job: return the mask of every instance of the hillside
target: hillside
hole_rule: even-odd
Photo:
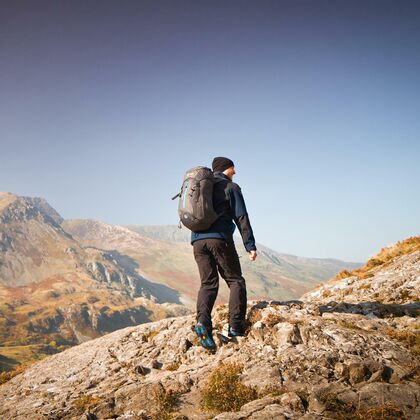
[[[346,270],[341,272],[335,277],[304,295],[303,299],[320,303],[326,303],[330,301],[343,302],[355,302],[370,301],[384,303],[403,303],[409,300],[420,300],[420,290],[419,286],[420,274],[418,267],[420,259],[420,235],[399,242],[389,247],[383,248],[377,255],[373,257],[363,266],[350,272]]]
[[[377,269],[373,275],[363,280],[376,286],[376,293],[386,296],[389,281],[399,286],[398,303],[390,300],[386,303],[353,299],[354,283],[330,289],[329,302],[318,301],[309,293],[299,301],[249,301],[247,314],[248,326],[246,337],[226,342],[222,336],[217,336],[217,350],[211,354],[199,346],[191,329],[194,319],[192,315],[168,319],[122,329],[45,359],[0,387],[0,416],[7,418],[33,418],[39,416],[68,419],[84,418],[153,419],[177,418],[182,419],[330,419],[412,419],[420,417],[420,370],[419,323],[420,251],[397,256],[390,263]],[[215,334],[222,331],[227,321],[227,307],[219,304],[214,313]],[[411,293],[400,294],[405,289]]]
[[[199,276],[189,240],[190,235],[185,228],[180,230],[175,226],[112,226],[99,221],[85,220],[67,220],[62,223],[62,227],[85,245],[117,250],[133,259],[138,265],[138,271],[142,276],[180,291],[183,303],[193,308],[199,287]],[[360,264],[343,262],[338,260],[307,258],[278,253],[258,243],[259,255],[256,261],[251,263],[239,238],[236,238],[237,251],[240,257],[244,276],[247,282],[248,295],[250,299],[268,298],[273,299],[292,299],[297,298],[317,284],[330,278],[344,268],[349,269],[359,267]],[[217,303],[227,302],[229,293],[227,286],[221,281]],[[144,243],[146,239],[150,240],[145,247]]]
[[[188,310],[180,305],[179,294],[176,290],[148,281],[136,272],[134,263],[128,258],[114,251],[110,252],[92,247],[84,247],[61,227],[62,218],[45,200],[38,198],[19,197],[9,193],[0,193],[0,356],[0,370],[8,369],[21,363],[32,360],[123,327],[174,315],[187,314]]]
[[[183,243],[189,243],[191,236],[191,232],[183,226],[180,230],[179,225],[125,225],[125,227],[129,229],[146,237],[157,239],[165,241]]]
[[[273,265],[273,270],[278,269],[286,276],[304,282],[309,280],[323,282],[339,271],[344,267],[348,269],[361,267],[361,263],[348,262],[335,259],[310,258],[281,253],[273,250],[258,242],[257,246],[260,256],[259,261],[266,260],[266,263]],[[191,232],[185,228],[180,228],[176,225],[127,225],[125,227],[144,236],[170,242],[185,243],[190,243]],[[242,241],[239,235],[235,233],[235,244],[241,256],[245,257]],[[270,296],[274,298],[285,298],[285,296]],[[252,263],[251,267],[258,265]],[[291,296],[292,297],[298,297],[301,295]]]

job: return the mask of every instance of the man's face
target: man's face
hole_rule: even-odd
[[[232,167],[228,168],[224,171],[223,172],[227,177],[228,175],[228,178],[232,180],[234,175],[236,174],[235,169],[233,165]]]

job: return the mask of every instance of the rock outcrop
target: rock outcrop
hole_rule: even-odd
[[[344,303],[377,302],[385,304],[402,304],[420,300],[420,249],[413,252],[390,259],[386,264],[380,264],[371,267],[367,266],[361,275],[357,273],[349,273],[342,278],[341,276],[323,284],[316,289],[303,295],[302,299],[309,302],[324,304],[331,302]],[[420,239],[418,248],[420,248]]]
[[[136,419],[169,418],[169,411],[177,419],[268,419],[399,418],[413,419],[420,417],[419,352],[419,317],[420,303],[410,294],[397,302],[346,302],[339,299],[345,287],[330,290],[329,301],[316,301],[310,293],[300,301],[249,301],[247,315],[248,325],[247,336],[228,341],[220,333],[227,322],[228,308],[224,305],[217,306],[213,319],[218,348],[213,354],[200,347],[191,328],[194,322],[192,315],[164,320],[122,329],[45,359],[0,387],[0,417],[9,419],[42,417],[49,418],[103,418]],[[234,412],[204,410],[203,398],[214,370],[230,364],[241,367],[240,380],[253,397]],[[405,283],[411,291],[419,288],[420,258],[415,254],[400,257],[368,279],[379,294],[394,279],[403,289]],[[388,281],[379,282],[389,275]]]

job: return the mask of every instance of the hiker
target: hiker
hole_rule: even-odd
[[[191,231],[191,243],[193,247],[194,256],[198,266],[201,282],[197,300],[197,323],[194,328],[202,346],[211,349],[215,347],[212,335],[212,327],[211,312],[218,294],[219,280],[218,271],[230,288],[229,307],[229,322],[228,333],[229,337],[243,336],[245,331],[245,319],[247,304],[247,295],[245,279],[242,275],[241,266],[234,242],[233,235],[236,224],[242,237],[243,243],[251,261],[255,261],[257,254],[257,250],[253,233],[242,193],[240,187],[231,180],[235,174],[235,169],[233,161],[225,157],[215,157],[212,163],[212,168],[215,180],[213,191],[213,205],[215,212],[222,215],[207,229],[200,231]]]

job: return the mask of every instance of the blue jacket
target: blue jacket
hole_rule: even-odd
[[[191,244],[200,239],[217,238],[223,239],[229,241],[233,240],[233,234],[237,225],[241,235],[244,246],[247,252],[252,250],[256,250],[255,240],[250,222],[242,193],[239,185],[230,180],[223,172],[215,172],[214,175],[216,179],[213,192],[213,206],[216,212],[221,215],[206,231],[191,232]]]

